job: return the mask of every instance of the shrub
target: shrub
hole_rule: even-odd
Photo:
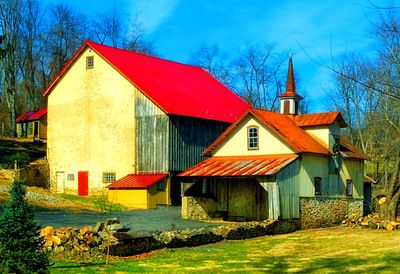
[[[27,202],[25,198],[26,191],[19,181],[15,180],[10,190],[11,199],[5,205],[0,215],[0,273],[49,273],[49,264],[48,253],[41,251],[44,243],[43,238],[39,236],[40,227],[34,222],[34,215],[33,208]]]
[[[14,162],[17,161],[18,167],[25,166],[29,164],[30,160],[29,154],[25,152],[18,152],[18,153],[10,155],[5,156],[2,160],[4,166],[8,168],[13,168],[14,166]]]

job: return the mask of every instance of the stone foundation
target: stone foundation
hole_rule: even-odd
[[[211,198],[203,197],[193,197],[184,196],[182,199],[182,208],[181,215],[183,219],[200,220],[207,220],[212,219],[216,217],[221,217],[216,213],[217,209],[217,204],[215,200]]]
[[[345,219],[347,215],[355,214],[361,216],[363,208],[363,199],[347,198],[319,197],[314,197],[310,198],[300,197],[300,206],[301,228],[305,229],[331,226],[339,224]]]
[[[189,247],[203,245],[217,242],[225,240],[233,240],[244,239],[268,235],[283,234],[293,232],[300,228],[300,223],[299,219],[293,219],[291,220],[268,220],[260,222],[247,222],[230,224],[213,228],[202,228],[190,230],[178,230],[162,232],[156,235],[135,238],[131,237],[122,239],[115,235],[119,240],[117,245],[110,246],[110,254],[117,256],[129,256],[163,248],[170,248]]]

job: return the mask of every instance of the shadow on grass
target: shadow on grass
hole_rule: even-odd
[[[399,273],[400,267],[398,263],[400,260],[400,254],[393,255],[387,255],[383,257],[357,258],[352,257],[348,258],[344,257],[330,258],[319,258],[314,260],[293,262],[293,258],[286,256],[266,257],[252,265],[254,267],[269,273],[284,273],[288,272],[303,273],[318,273],[327,271],[330,273],[342,273],[357,272],[368,273],[391,272]],[[301,259],[301,256],[295,258]],[[364,256],[360,253],[360,257]]]
[[[64,263],[60,263],[60,265],[54,265],[50,268],[53,269],[69,269],[86,267],[103,266],[110,266],[110,264],[107,265],[104,261],[103,263],[99,262],[95,263],[91,262],[86,263],[84,262],[66,262]]]

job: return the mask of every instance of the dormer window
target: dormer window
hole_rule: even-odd
[[[250,150],[254,150],[259,148],[259,140],[258,127],[254,126],[250,126],[249,128],[248,126],[248,149]]]
[[[86,58],[86,69],[92,69],[94,66],[94,58],[93,56],[89,56],[87,57]]]

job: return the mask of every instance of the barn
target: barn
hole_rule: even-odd
[[[165,181],[167,199],[161,204],[181,204],[180,179],[175,175],[206,158],[199,154],[234,121],[250,108],[248,104],[220,83],[201,68],[86,41],[66,64],[44,92],[48,102],[48,160],[50,171],[50,184],[52,190],[61,193],[71,193],[81,195],[99,195],[108,191],[108,186],[129,176],[142,175],[134,179],[143,180],[142,186],[156,174],[167,174]],[[111,186],[111,193],[122,193]],[[130,193],[144,189],[130,188]]]

